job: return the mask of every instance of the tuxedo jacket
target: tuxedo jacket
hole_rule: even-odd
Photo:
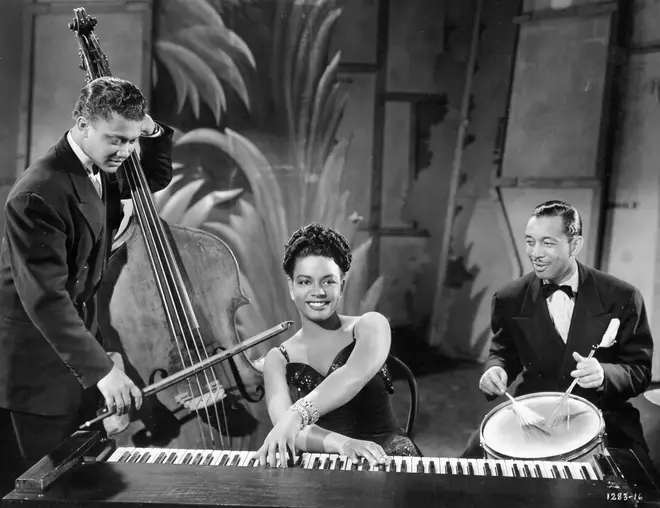
[[[0,250],[0,408],[44,415],[71,414],[79,409],[83,389],[92,387],[111,370],[112,364],[95,332],[94,296],[104,271],[113,237],[122,220],[120,200],[131,197],[123,166],[113,176],[101,171],[103,198],[99,196],[84,167],[71,148],[65,136],[21,174],[10,191],[5,206],[5,230]],[[161,124],[163,131],[157,138],[140,138],[141,162],[152,192],[167,187],[172,177],[171,151],[173,130]]]
[[[579,283],[567,341],[563,341],[552,321],[545,298],[540,293],[541,281],[533,272],[503,287],[492,298],[491,328],[494,334],[485,370],[498,364],[507,372],[509,384],[521,374],[515,396],[545,391],[566,391],[574,378],[570,374],[578,365],[573,356],[574,351],[585,357],[590,353],[592,346],[600,343],[611,319],[620,318],[620,326],[615,343],[611,347],[598,349],[594,356],[602,365],[604,373],[604,385],[599,389],[584,389],[576,385],[572,393],[590,401],[602,410],[608,435],[624,437],[646,447],[638,411],[627,400],[644,392],[650,384],[653,347],[653,342],[642,295],[634,286],[612,276],[578,263]]]

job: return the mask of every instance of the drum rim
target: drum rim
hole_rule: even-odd
[[[486,424],[492,417],[496,413],[504,408],[512,405],[512,401],[508,400],[504,401],[489,411],[482,420],[479,430],[480,442],[480,446],[487,452],[503,460],[527,460],[550,461],[556,460],[563,461],[571,461],[581,456],[595,448],[604,441],[605,422],[601,411],[596,405],[584,398],[570,393],[569,398],[583,403],[592,408],[598,417],[599,421],[598,430],[595,436],[582,446],[562,454],[534,457],[524,457],[510,456],[497,451],[484,442],[484,429]],[[551,395],[561,397],[565,392],[549,391],[537,392],[515,397],[517,401]]]

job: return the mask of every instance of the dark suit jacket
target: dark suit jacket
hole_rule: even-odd
[[[586,389],[576,386],[572,393],[590,401],[602,410],[608,436],[624,436],[646,447],[638,411],[627,401],[646,390],[651,380],[653,342],[642,295],[635,287],[612,276],[578,263],[579,283],[568,339],[566,345],[557,332],[551,319],[545,299],[540,294],[541,281],[533,272],[507,285],[495,294],[492,301],[492,330],[494,334],[485,370],[497,364],[507,371],[509,384],[522,373],[514,395],[520,395],[544,391],[565,391],[574,379],[570,375],[577,365],[571,354],[576,351],[586,358],[592,346],[599,343],[612,317],[621,320],[616,342],[612,347],[599,349],[594,355],[604,369],[604,384],[602,390]]]
[[[101,172],[104,189],[102,201],[81,163],[69,145],[65,134],[58,143],[20,175],[9,194],[5,206],[5,232],[0,251],[0,408],[46,415],[70,414],[79,408],[83,389],[92,387],[111,370],[112,363],[95,335],[94,295],[102,276],[112,238],[122,219],[120,199],[131,197],[122,167],[114,176]],[[172,179],[171,151],[173,130],[161,124],[164,131],[159,137],[140,139],[142,165],[153,192],[166,187]]]

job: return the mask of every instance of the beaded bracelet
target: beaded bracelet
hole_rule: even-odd
[[[301,430],[307,426],[316,423],[320,417],[318,407],[312,402],[303,398],[298,400],[291,407],[290,405],[289,411],[295,411],[299,413],[302,417],[301,426]]]

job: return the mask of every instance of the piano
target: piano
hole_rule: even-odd
[[[390,457],[387,464],[373,467],[364,460],[353,461],[345,456],[330,454],[302,453],[285,468],[259,466],[254,451],[199,450],[119,447],[96,431],[82,431],[74,434],[17,479],[14,490],[2,500],[2,508],[58,507],[185,507],[358,508],[487,507],[582,508],[620,506],[660,507],[660,482],[653,466],[642,464],[631,450],[607,449],[603,453],[582,461],[566,462],[479,459]]]

